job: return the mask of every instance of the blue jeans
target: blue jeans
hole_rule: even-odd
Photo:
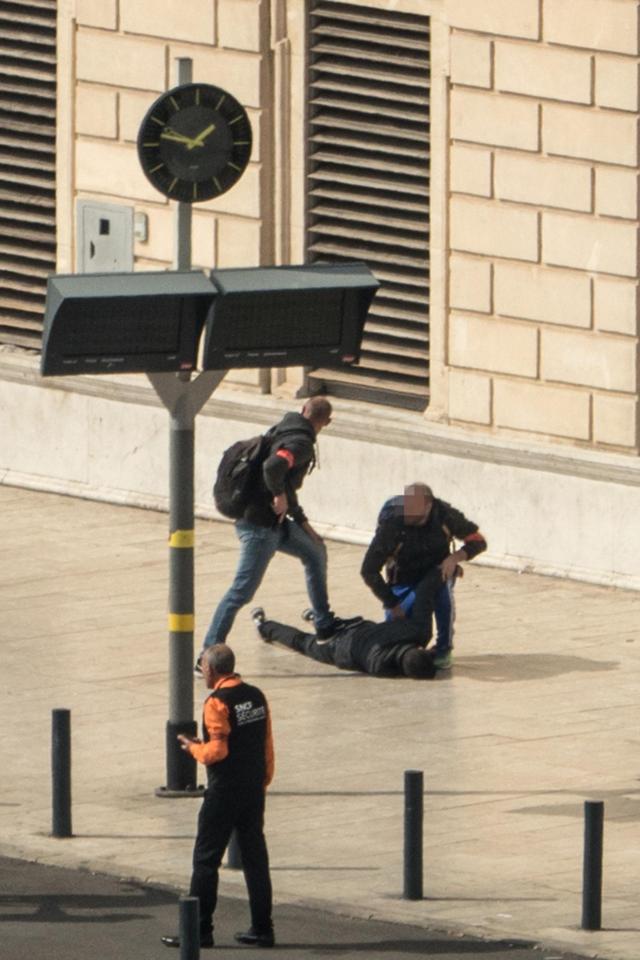
[[[415,587],[395,585],[391,589],[397,597],[407,618],[429,621],[425,626],[426,644],[431,639],[432,633],[430,622],[432,612],[435,617],[437,632],[436,644],[434,649],[438,654],[450,651],[453,647],[455,612],[454,588],[456,577],[455,575],[448,580],[434,584],[433,577],[426,578]],[[390,611],[385,611],[385,619],[390,620]],[[414,608],[418,598],[418,611]],[[425,598],[427,602],[425,609]]]
[[[315,627],[329,626],[333,620],[333,614],[330,610],[327,589],[327,552],[324,543],[318,543],[307,534],[299,524],[289,521],[272,528],[261,527],[241,520],[234,525],[241,545],[240,556],[233,583],[218,605],[204,639],[203,648],[212,644],[225,642],[239,609],[251,601],[259,587],[269,564],[276,550],[300,559],[304,567],[306,584],[309,600],[314,612]]]

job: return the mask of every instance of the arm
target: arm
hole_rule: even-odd
[[[306,441],[291,440],[278,446],[267,458],[263,465],[263,478],[267,488],[273,496],[272,506],[277,515],[283,519],[288,513],[294,521],[302,525],[308,522],[303,510],[299,504],[291,478],[291,471],[295,468],[304,468],[310,461],[313,454],[313,447]],[[304,469],[300,474],[304,477]]]
[[[265,775],[265,789],[272,782],[274,774],[275,762],[272,728],[270,711],[267,705],[266,731],[265,748],[266,774]]]
[[[228,739],[230,732],[228,709],[225,704],[216,697],[209,697],[205,703],[204,712],[204,721],[210,740],[205,743],[197,739],[190,739],[182,735],[178,736],[182,749],[189,753],[199,762],[208,765],[224,760],[228,754]]]
[[[487,548],[487,542],[476,524],[466,518],[461,512],[446,504],[445,522],[453,537],[463,542],[463,546],[448,556],[441,565],[443,580],[452,576],[458,563],[471,560]]]
[[[382,603],[385,608],[392,609],[397,606],[398,602],[390,587],[381,575],[381,571],[386,561],[393,553],[400,541],[400,530],[396,525],[388,524],[380,524],[370,545],[366,552],[361,568],[361,575],[374,594]]]

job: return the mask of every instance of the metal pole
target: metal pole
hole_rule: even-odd
[[[70,727],[70,711],[66,709],[53,709],[52,714],[52,751],[51,755],[52,777],[52,836],[59,838],[67,838],[72,836],[71,808],[71,750]]]
[[[180,960],[199,960],[200,952],[199,909],[199,901],[197,897],[180,897],[179,902],[179,929],[180,951]]]
[[[197,725],[193,718],[194,707],[193,686],[194,630],[194,430],[192,417],[171,417],[170,444],[169,564],[170,572],[169,599],[169,717],[166,729],[167,789],[171,791],[194,790],[197,784],[197,763],[191,756],[180,748],[176,735],[196,736]]]
[[[174,267],[178,270],[190,270],[192,265],[192,212],[191,203],[177,202],[176,207],[176,223]],[[176,84],[181,86],[192,82],[192,58],[176,58],[175,65]]]
[[[404,813],[404,880],[403,899],[418,900],[423,898],[423,771],[406,770],[404,777],[405,804]]]
[[[603,861],[603,837],[604,801],[585,801],[584,807],[585,817],[583,871],[582,929],[589,930],[601,930],[602,865]]]
[[[156,793],[194,791],[197,786],[197,762],[181,748],[176,735],[196,736],[197,724],[193,719],[194,601],[194,426],[195,416],[189,404],[178,402],[171,415],[170,445],[169,540],[169,717],[166,728],[167,788]],[[191,209],[189,204],[178,203],[176,209],[176,228],[175,269],[191,269]],[[192,60],[179,57],[176,61],[176,81],[179,86],[192,81]],[[188,389],[190,374],[186,372],[177,375],[182,383],[183,400]]]

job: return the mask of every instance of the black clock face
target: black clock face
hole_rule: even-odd
[[[143,119],[138,136],[138,154],[144,173],[155,188],[171,199],[191,203],[213,198],[229,190],[241,176],[249,161],[252,142],[251,126],[245,110],[232,95],[212,85],[193,83],[173,88],[156,100]]]

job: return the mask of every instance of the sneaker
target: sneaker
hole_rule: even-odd
[[[434,649],[432,654],[434,666],[435,666],[437,670],[450,670],[453,664],[453,657],[451,649],[438,652]]]
[[[301,615],[302,620],[306,622],[312,622],[315,620],[315,616],[314,612],[312,608],[306,608]]]
[[[275,944],[275,938],[273,930],[268,931],[261,933],[256,933],[252,927],[248,931],[235,933],[234,938],[238,943],[265,948],[272,948]]]
[[[265,613],[264,608],[260,607],[255,607],[251,610],[250,615],[255,625],[258,626],[262,625],[265,621],[266,617]]]
[[[203,679],[203,673],[201,663],[202,654],[200,654],[197,659],[194,666],[194,676],[198,678]]]

